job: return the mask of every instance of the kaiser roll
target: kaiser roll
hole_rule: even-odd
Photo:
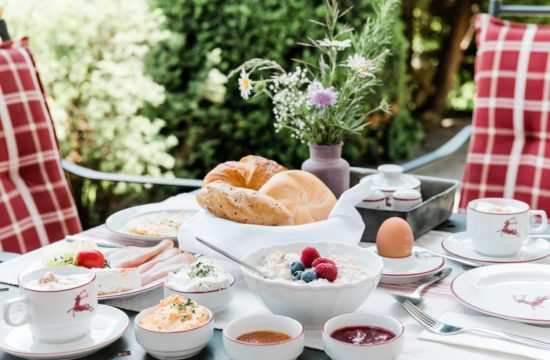
[[[327,219],[333,207],[336,202],[336,198],[327,186],[318,178],[312,174],[304,171],[296,170],[288,171],[277,173],[260,188],[259,193],[270,197],[274,199],[288,210],[290,214],[292,223],[296,225],[305,224]]]

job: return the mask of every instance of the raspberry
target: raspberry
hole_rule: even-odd
[[[321,257],[316,259],[312,262],[312,267],[316,267],[319,264],[324,263],[328,263],[332,264],[336,266],[335,262],[333,260],[326,258]]]
[[[328,263],[322,263],[320,264],[319,264],[315,267],[317,274],[318,277],[321,278],[328,280],[328,281],[332,282],[336,279],[338,275],[338,271],[336,266],[332,264]]]
[[[301,256],[301,260],[305,268],[309,268],[312,266],[312,262],[316,259],[320,257],[319,253],[315,248],[311,247],[307,247],[302,250]]]

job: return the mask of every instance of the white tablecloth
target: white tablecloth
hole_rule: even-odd
[[[382,313],[394,316],[401,320],[405,327],[405,350],[398,358],[398,360],[479,360],[524,359],[524,357],[497,352],[477,350],[465,347],[450,345],[429,341],[419,340],[418,335],[424,329],[411,318],[387,292],[387,290],[408,292],[414,289],[413,285],[405,286],[379,286],[358,310]],[[463,267],[448,260],[447,265],[453,267],[453,273],[446,279],[426,291],[423,308],[434,317],[439,317],[445,313],[450,312],[476,315],[480,315],[457,302],[452,295],[449,285],[453,278],[464,271]],[[268,312],[246,288],[245,284],[238,284],[237,297],[228,310],[216,318],[216,328],[222,328],[229,320],[252,313]],[[136,311],[155,304],[162,296],[162,287],[144,295],[122,300],[114,300],[106,303],[115,306]],[[442,251],[441,242],[449,233],[433,231],[417,240],[416,244],[437,251]],[[307,335],[307,346],[321,349],[320,332],[310,331]],[[16,269],[11,270],[9,276],[1,270],[6,268],[7,263],[0,266],[0,282],[6,281],[2,277],[11,278]],[[7,293],[0,293],[0,304],[8,297],[16,296],[19,291],[11,291]],[[29,262],[20,259],[12,264],[23,264]],[[178,196],[166,201],[178,203]],[[548,339],[550,339],[550,329],[545,329],[548,333]],[[550,264],[550,259],[544,262]],[[372,246],[372,244],[365,244],[365,246]]]

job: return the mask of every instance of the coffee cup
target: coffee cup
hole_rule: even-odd
[[[519,200],[500,198],[484,198],[471,201],[468,205],[467,210],[467,233],[473,244],[475,251],[484,255],[497,257],[512,256],[516,254],[520,251],[522,246],[527,240],[530,233],[542,233],[547,227],[547,214],[542,210],[531,210],[528,204]],[[538,216],[542,219],[540,225],[531,228],[531,221],[534,216]]]
[[[64,343],[76,340],[87,334],[90,330],[91,322],[98,306],[95,282],[96,276],[94,272],[86,268],[71,266],[45,268],[26,273],[20,276],[19,285],[21,296],[16,298],[5,301],[3,309],[3,318],[8,325],[16,327],[28,324],[34,338],[43,343]],[[23,304],[24,311],[22,315],[16,316],[12,308],[17,304]]]

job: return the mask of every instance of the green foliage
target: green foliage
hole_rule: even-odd
[[[307,156],[307,149],[289,136],[286,131],[275,135],[270,103],[266,98],[255,98],[247,102],[240,100],[236,79],[220,85],[217,93],[223,93],[222,87],[226,87],[224,99],[214,101],[203,93],[213,68],[225,75],[248,58],[268,58],[277,62],[284,68],[290,68],[293,57],[313,61],[312,50],[296,45],[307,36],[317,40],[323,38],[323,30],[308,20],[323,17],[324,3],[320,0],[271,0],[255,1],[227,0],[222,3],[202,0],[151,0],[153,7],[162,9],[166,19],[166,28],[172,33],[169,38],[151,50],[146,59],[147,70],[156,81],[166,87],[166,102],[157,108],[145,111],[150,116],[166,119],[168,125],[163,132],[178,136],[179,145],[174,154],[176,161],[176,175],[198,177],[221,161],[238,158],[249,153],[260,154],[277,160],[290,167],[298,167]],[[390,100],[395,113],[407,119],[407,108],[399,105],[408,100],[404,83],[407,79],[405,63],[407,45],[402,35],[400,22],[394,22],[393,55],[388,62],[383,79],[385,85],[369,96],[369,104],[377,105],[383,96]],[[345,154],[354,166],[379,161],[390,155],[384,150],[386,143],[393,144],[393,140],[388,138],[391,117],[377,113],[371,119],[374,125],[360,137],[347,142]],[[359,30],[368,16],[372,14],[372,5],[380,0],[347,1],[339,1],[340,8],[355,7],[342,19]],[[402,135],[402,139],[393,154],[405,154],[419,137],[415,128],[416,134]],[[393,127],[395,133],[403,133],[409,129],[398,122]],[[219,54],[219,63],[207,60],[214,50]],[[399,19],[399,11],[390,14],[394,20]]]
[[[11,33],[14,38],[29,35],[31,48],[34,53],[46,90],[63,156],[91,168],[116,173],[162,175],[174,166],[174,158],[167,152],[178,143],[174,135],[159,135],[166,122],[158,117],[150,118],[139,113],[145,105],[154,107],[164,101],[164,88],[153,81],[144,71],[143,59],[150,46],[168,37],[168,32],[161,30],[162,16],[159,11],[151,11],[145,1],[105,0],[51,0],[47,1],[31,0],[6,0],[5,5]],[[109,183],[99,184],[75,180],[72,184],[83,219],[109,213],[111,205],[117,202],[116,194],[124,193],[126,198],[140,191],[140,187]],[[93,212],[86,213],[83,203],[89,204],[94,202],[98,205]]]

